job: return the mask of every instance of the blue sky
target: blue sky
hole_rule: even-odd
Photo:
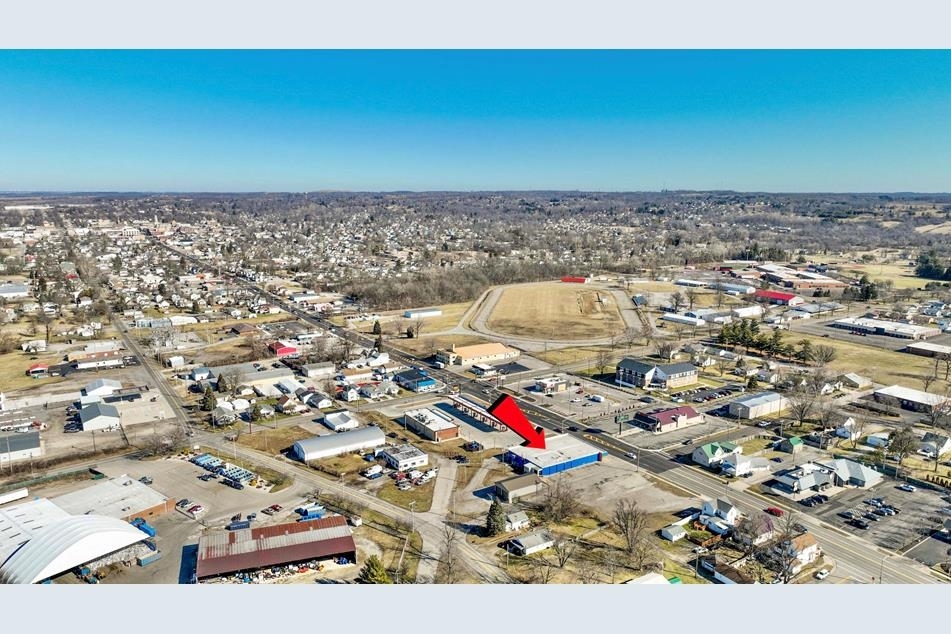
[[[0,190],[225,191],[580,189],[595,190],[723,189],[769,191],[951,191],[951,51],[0,51]]]

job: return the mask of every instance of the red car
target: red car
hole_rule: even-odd
[[[783,510],[776,507],[769,507],[765,509],[765,512],[771,515],[778,517],[782,517],[784,514]]]

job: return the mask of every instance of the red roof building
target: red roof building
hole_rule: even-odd
[[[215,531],[207,533],[199,539],[196,575],[199,580],[240,572],[250,572],[275,566],[319,560],[341,556],[356,563],[356,546],[349,526],[345,517],[337,515],[321,519],[229,531]]]
[[[299,354],[297,348],[283,341],[275,341],[268,344],[268,349],[278,357],[285,357]]]
[[[27,369],[26,374],[33,376],[34,375],[40,375],[48,373],[48,364],[37,363],[32,365]]]
[[[757,289],[754,295],[756,299],[765,300],[772,304],[792,306],[798,305],[804,303],[803,299],[794,294],[776,291],[761,289]]]
[[[666,432],[704,422],[704,415],[688,406],[683,406],[675,408],[646,413],[642,412],[635,415],[635,422],[639,423],[654,433]]]

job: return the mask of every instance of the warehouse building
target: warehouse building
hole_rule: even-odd
[[[521,355],[518,350],[506,346],[500,343],[488,343],[457,347],[453,345],[450,349],[437,351],[436,360],[447,365],[459,365],[465,367],[478,363],[492,363],[515,360]]]
[[[417,309],[404,311],[403,317],[409,319],[418,319],[441,316],[444,312],[440,309],[430,308],[424,309]]]
[[[102,397],[111,395],[116,391],[123,387],[120,381],[104,378],[100,378],[91,382],[84,387],[82,391],[82,395],[87,396]]]
[[[427,408],[414,410],[407,410],[404,414],[404,425],[424,438],[433,442],[438,442],[459,438],[459,428],[452,417],[444,412]]]
[[[92,403],[82,408],[79,413],[81,425],[84,431],[91,431],[116,428],[120,423],[120,416],[117,408],[109,404],[97,403]]]
[[[941,334],[941,330],[933,326],[920,326],[914,324],[860,317],[847,317],[835,321],[831,326],[861,333],[888,336],[899,338],[917,340],[924,339]]]
[[[354,430],[323,436],[317,436],[299,441],[294,443],[292,450],[295,456],[304,463],[342,454],[377,448],[386,444],[386,437],[379,427],[369,426]]]
[[[517,471],[527,474],[537,473],[542,476],[547,476],[602,461],[602,451],[570,435],[564,434],[546,437],[544,449],[526,447],[519,445],[513,446],[508,448],[505,455],[505,461],[513,466]]]
[[[405,444],[397,447],[388,448],[381,452],[381,456],[391,468],[401,471],[405,471],[415,469],[427,465],[429,460],[428,454],[409,444]]]
[[[515,476],[498,482],[494,485],[494,493],[502,502],[509,503],[514,503],[517,499],[537,493],[542,483],[542,479],[536,474],[531,474]]]
[[[41,457],[43,454],[41,440],[39,431],[30,431],[25,433],[6,433],[0,434],[0,464],[5,464],[20,460],[28,460]]]
[[[940,357],[944,358],[951,357],[951,346],[937,344],[925,342],[919,342],[915,343],[909,344],[904,348],[905,352],[921,356],[930,357]]]
[[[908,410],[929,414],[937,407],[942,407],[949,399],[943,396],[897,385],[893,385],[873,392],[873,397],[875,401],[885,404],[899,407]]]
[[[788,407],[789,403],[785,396],[775,392],[766,392],[759,394],[752,394],[744,396],[733,401],[729,405],[729,414],[738,418],[749,419],[759,418],[782,412]]]
[[[101,481],[91,486],[51,499],[52,503],[70,515],[100,515],[128,521],[136,517],[151,518],[170,512],[175,509],[175,500],[168,498],[145,484],[127,475],[122,475],[115,478]]]
[[[332,362],[324,362],[320,363],[308,364],[302,366],[302,375],[308,378],[320,378],[331,377],[336,374],[336,365]]]
[[[432,391],[437,388],[437,381],[426,372],[416,369],[411,369],[394,375],[393,379],[399,386],[414,392],[420,393]]]
[[[270,567],[343,557],[356,564],[356,545],[350,528],[345,517],[337,515],[304,522],[288,523],[229,531],[210,531],[199,537],[196,575],[199,581],[241,572],[252,573]]]

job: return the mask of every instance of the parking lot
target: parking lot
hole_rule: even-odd
[[[920,488],[913,492],[901,491],[894,480],[888,479],[872,489],[849,489],[833,497],[828,503],[810,508],[799,505],[801,512],[812,514],[834,526],[851,533],[858,534],[878,545],[893,550],[904,550],[923,540],[949,516],[941,514],[938,510],[949,505],[938,492]],[[882,515],[874,513],[875,507],[866,502],[873,498],[882,498],[886,505],[892,505],[900,511],[895,515]],[[866,520],[870,528],[864,530],[850,524],[842,514],[849,510]]]

